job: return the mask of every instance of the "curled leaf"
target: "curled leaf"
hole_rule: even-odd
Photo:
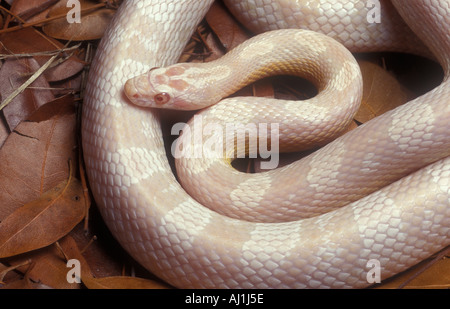
[[[67,169],[68,158],[76,158],[76,123],[75,108],[73,97],[68,96],[48,103],[39,109],[26,121],[19,124],[6,140],[0,150],[0,222],[18,208],[38,198],[44,193],[68,178]]]
[[[236,23],[234,18],[230,15],[224,5],[219,2],[215,2],[210,9],[206,16],[206,20],[223,45],[227,50],[231,49],[235,47],[249,38],[249,35]]]
[[[377,116],[378,116],[407,102],[408,98],[408,95],[406,91],[393,75],[379,66],[367,61],[359,61],[364,83],[363,96],[360,109],[354,117],[359,123],[364,123]]]
[[[0,108],[4,106],[3,113],[11,131],[22,121],[28,117],[41,106],[55,98],[47,81],[43,75],[33,75],[33,73],[39,70],[39,66],[37,62],[33,57],[21,59],[7,59],[4,64],[0,69],[0,80],[9,80],[0,84],[0,88],[3,98]],[[6,102],[10,98],[13,100],[9,104],[5,106]],[[26,86],[30,82],[29,86],[24,89],[21,86]],[[12,98],[9,96],[13,94]]]
[[[37,199],[31,202],[26,204],[18,209],[0,223],[0,257],[6,257],[15,255],[47,246],[53,243],[68,233],[84,218],[85,210],[83,190],[79,181],[75,179],[70,179],[61,183],[45,193]]]
[[[106,8],[94,9],[105,5],[101,3],[99,4],[93,1],[85,0],[81,0],[73,7],[67,7],[67,1],[62,1],[51,9],[49,13],[49,17],[56,17],[61,16],[63,17],[50,21],[43,26],[43,31],[49,36],[59,39],[80,41],[98,39],[102,37],[105,30],[116,10]],[[78,13],[79,21],[75,21]]]

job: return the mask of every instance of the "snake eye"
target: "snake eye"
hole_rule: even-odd
[[[156,94],[154,97],[154,101],[157,105],[161,105],[165,104],[169,102],[171,97],[170,96],[168,93],[164,92],[162,93]]]

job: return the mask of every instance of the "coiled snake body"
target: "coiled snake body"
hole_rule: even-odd
[[[303,200],[315,204],[348,196],[357,197],[356,201],[327,213],[303,220],[273,223],[248,222],[228,217],[204,207],[185,192],[172,173],[165,152],[158,112],[133,105],[124,96],[123,87],[127,79],[146,72],[151,68],[165,66],[176,61],[186,41],[213,1],[187,0],[154,0],[150,1],[125,1],[102,41],[91,69],[83,110],[83,149],[92,191],[106,223],[120,243],[144,266],[174,286],[183,287],[253,288],[320,287],[367,287],[368,261],[373,260],[380,262],[382,278],[386,278],[417,263],[450,243],[450,107],[449,103],[450,39],[450,1],[396,0],[393,4],[443,67],[446,74],[442,84],[430,92],[389,113],[383,115],[331,143],[304,160],[295,163],[304,175],[299,193],[311,194]],[[228,1],[232,11],[247,14],[253,25],[264,31],[279,27],[293,27],[289,16],[305,14],[308,25],[295,25],[325,32],[352,49],[363,50],[390,49],[428,54],[428,50],[411,35],[387,2],[382,3],[388,18],[377,25],[367,25],[364,1],[306,1],[297,9],[291,6],[300,1],[264,1],[266,5],[258,8],[253,1]],[[260,198],[267,189],[275,185],[268,175],[263,182],[250,180],[237,189]],[[372,193],[363,198],[357,190],[367,186]],[[284,14],[288,21],[280,21]]]

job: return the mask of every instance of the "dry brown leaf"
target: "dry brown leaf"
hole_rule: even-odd
[[[213,31],[217,36],[222,43],[225,49],[229,50],[235,47],[249,38],[249,36],[236,22],[236,21],[229,13],[221,2],[215,2],[210,9],[205,17],[209,25]]]
[[[0,263],[0,287],[4,284],[21,279],[21,275],[17,272],[15,271],[18,267],[26,265],[30,265],[30,261],[26,261],[21,264],[12,266],[8,266],[4,264]]]
[[[90,212],[89,223],[89,227],[86,231],[81,223],[74,228],[69,235],[75,240],[77,247],[82,249],[83,257],[89,266],[91,274],[95,277],[104,277],[124,275],[124,268],[134,269],[136,276],[145,277],[148,275],[139,270],[138,265],[134,265],[134,261],[127,254],[122,247],[117,244],[105,226],[99,213],[94,209]]]
[[[136,277],[118,276],[113,277],[95,278],[82,278],[83,283],[90,289],[166,289],[170,287],[161,283],[151,280]]]
[[[408,98],[407,92],[391,74],[379,66],[367,61],[361,61],[359,62],[363,76],[364,87],[363,92],[363,97],[360,108],[354,118],[360,123],[364,123],[377,116],[378,116],[407,102]]]
[[[25,261],[30,261],[33,265],[29,267],[22,266],[17,269],[25,274],[35,282],[40,282],[52,288],[63,289],[77,289],[81,287],[81,284],[77,283],[68,282],[67,275],[71,268],[67,266],[67,260],[72,259],[77,259],[80,263],[81,273],[85,271],[89,272],[89,268],[72,237],[68,235],[58,241],[58,245],[54,245],[50,246],[11,258],[7,259],[10,264],[15,265],[21,264]]]
[[[45,24],[42,29],[47,35],[59,39],[80,41],[98,39],[102,37],[105,30],[115,12],[113,9],[103,8],[90,11],[98,2],[86,0],[79,1],[81,11],[86,12],[81,14],[79,23],[69,23],[66,17],[54,20]],[[71,12],[72,8],[66,7],[67,1],[59,1],[61,2],[53,7],[52,8],[49,13],[49,17],[62,15],[66,16],[68,13],[72,16]]]
[[[65,46],[57,41],[44,36],[31,28],[26,28],[12,32],[0,34],[0,40],[2,43],[0,47],[1,54],[14,55],[14,58],[18,58],[22,54],[34,53],[33,54],[60,50]],[[84,68],[85,63],[75,56],[71,56],[64,61],[55,66],[48,69],[43,74],[48,82],[63,80],[73,76],[79,72]],[[51,55],[34,55],[33,57],[38,63],[40,67],[48,61]]]
[[[15,280],[9,282],[3,286],[1,286],[1,289],[44,289],[48,288],[48,287],[40,283],[35,282],[31,281],[26,275],[26,277]]]
[[[77,241],[69,235],[63,238],[60,242],[61,247],[68,259],[76,259],[80,261],[81,275],[81,280],[86,287],[92,289],[115,289],[119,288],[138,289],[154,289],[169,288],[169,286],[157,281],[134,277],[124,276],[112,276],[97,278],[92,274],[95,273],[91,268],[92,266],[88,262],[93,263],[92,259],[87,260],[85,256],[80,252]]]
[[[83,189],[79,181],[72,177],[45,193],[37,199],[21,207],[14,212],[0,223],[0,257],[7,257],[41,248],[50,245],[70,232],[85,216],[85,207],[84,202]]]
[[[273,85],[273,83],[269,80],[271,79],[263,79],[254,83],[252,87],[254,97],[255,96],[269,98],[274,98],[275,96],[275,91]]]
[[[14,130],[17,125],[25,119],[26,119],[41,106],[54,99],[52,92],[46,79],[41,75],[26,89],[12,100],[3,110],[5,118],[9,127],[10,131]],[[39,69],[38,63],[32,58],[25,58],[21,59],[7,59],[4,63],[0,70],[0,80],[5,81],[5,82],[0,83],[0,92],[3,98],[7,97],[23,84],[33,73]]]
[[[57,97],[64,96],[70,94],[76,93],[81,90],[82,86],[83,80],[86,76],[82,74],[79,74],[69,79],[67,79],[60,81],[51,82],[53,94]]]
[[[207,50],[208,56],[206,57],[202,57],[199,62],[208,62],[217,59],[221,57],[225,54],[226,50],[224,50],[224,47],[220,41],[211,33],[207,33],[205,38],[204,39],[204,46]],[[195,59],[190,62],[195,62],[196,60]]]
[[[9,135],[9,129],[7,125],[2,121],[0,121],[0,150]]]
[[[26,22],[31,22],[37,20],[42,20],[47,15],[49,7],[60,0],[17,0],[14,1],[10,10],[11,12],[22,19],[28,21]]]
[[[81,278],[86,277],[92,277],[92,273],[89,265],[79,248],[76,241],[72,236],[68,235],[59,242],[62,252],[67,260],[74,259],[78,260],[80,262],[81,274]]]
[[[44,193],[68,178],[68,158],[78,158],[75,152],[76,140],[76,119],[73,99],[69,96],[54,101],[45,105],[30,117],[30,121],[23,122],[17,126],[14,132],[8,137],[0,151],[0,222],[16,209],[38,198]]]

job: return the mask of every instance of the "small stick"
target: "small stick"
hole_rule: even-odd
[[[54,55],[38,70],[25,82],[18,88],[11,93],[0,105],[0,111],[12,101],[15,97],[21,93],[32,83],[46,70],[57,57],[59,55]]]

